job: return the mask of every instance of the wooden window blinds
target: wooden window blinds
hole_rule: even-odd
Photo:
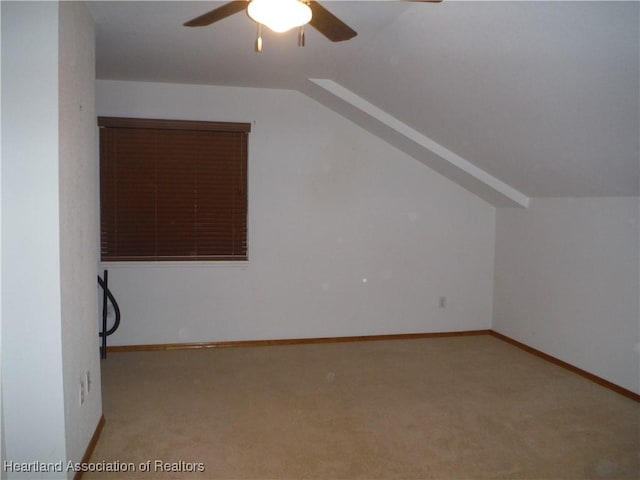
[[[100,143],[101,257],[103,261],[247,260],[247,147],[250,124],[99,117]]]

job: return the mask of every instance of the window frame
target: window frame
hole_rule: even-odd
[[[142,262],[162,265],[208,263],[248,263],[248,155],[250,123],[230,122],[217,122],[185,120],[115,117],[108,117],[98,116],[98,126],[100,130],[100,238],[100,262],[129,263],[133,264]],[[149,252],[138,255],[118,255],[115,246],[111,252],[107,251],[103,221],[104,210],[103,206],[105,191],[103,184],[103,175],[105,168],[103,164],[106,146],[103,142],[109,128],[116,129],[191,131],[197,132],[239,133],[239,146],[241,154],[237,161],[240,168],[239,173],[234,173],[233,180],[237,177],[242,180],[240,189],[244,206],[240,210],[243,220],[237,225],[234,218],[233,228],[240,226],[244,234],[240,241],[241,246],[240,254],[202,255],[197,253],[188,255],[160,255],[157,250],[151,254]],[[160,228],[156,225],[153,237],[158,238]],[[110,233],[116,238],[117,234],[115,230]],[[116,207],[112,205],[111,208],[114,212]]]

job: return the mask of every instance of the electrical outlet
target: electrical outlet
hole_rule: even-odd
[[[80,405],[83,405],[84,404],[85,396],[85,382],[84,378],[80,380],[79,393],[79,399]]]

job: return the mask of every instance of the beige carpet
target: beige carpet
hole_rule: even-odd
[[[127,353],[112,353],[102,366],[105,425],[91,460],[108,466],[131,461],[137,471],[125,473],[85,473],[83,479],[132,478],[281,479],[457,479],[470,478],[551,479],[640,478],[640,404],[635,402],[490,336],[481,336],[330,344]],[[157,471],[155,461],[173,463],[169,468],[186,470],[199,467],[190,463],[203,463],[203,473]],[[151,473],[140,472],[140,464],[150,461]]]

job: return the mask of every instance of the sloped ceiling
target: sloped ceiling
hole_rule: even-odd
[[[185,28],[181,23],[224,3],[218,2],[89,2],[89,8],[96,22],[97,78],[296,89],[309,95],[407,151],[411,155],[497,205],[526,205],[526,197],[591,196],[640,196],[640,2],[459,2],[447,0],[439,4],[412,3],[397,1],[326,1],[322,4],[358,32],[357,38],[343,43],[331,43],[311,28],[307,30],[307,46],[298,49],[295,32],[280,35],[264,32],[264,53],[253,53],[256,25],[244,14],[237,14],[207,28]],[[338,96],[333,86],[346,95]]]

